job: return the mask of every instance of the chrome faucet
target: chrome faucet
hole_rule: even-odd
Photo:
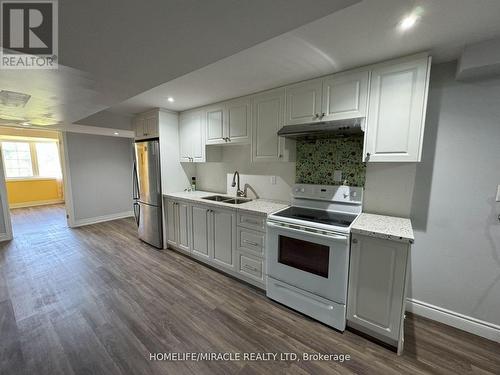
[[[245,192],[240,189],[240,176],[238,171],[235,171],[234,173],[232,182],[231,187],[235,187],[237,185],[237,188],[236,193],[237,197],[246,197],[246,196]],[[237,178],[237,184],[236,182],[236,176]]]

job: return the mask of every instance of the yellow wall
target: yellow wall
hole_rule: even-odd
[[[53,203],[63,200],[62,186],[62,182],[55,179],[47,178],[41,179],[8,180],[7,179],[6,184],[7,189],[9,206],[13,207],[18,206],[26,206],[47,203]]]

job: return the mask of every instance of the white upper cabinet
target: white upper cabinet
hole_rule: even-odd
[[[139,140],[142,139],[157,138],[159,135],[159,117],[158,110],[149,112],[143,113],[136,116],[133,121],[133,125],[135,134],[135,139]]]
[[[309,123],[320,121],[322,100],[322,79],[316,79],[289,86],[286,89],[286,106],[285,125],[291,125]]]
[[[234,100],[226,103],[227,120],[224,137],[227,137],[227,143],[248,143],[250,138],[251,120],[251,100],[247,97]]]
[[[226,108],[222,105],[220,106],[211,107],[205,110],[206,132],[206,144],[217,144],[224,143],[224,123],[226,120]]]
[[[365,138],[365,160],[372,162],[419,162],[421,157],[430,67],[430,58],[425,54],[416,56],[397,60],[375,66],[372,71],[371,76],[369,105]]]
[[[207,136],[206,141],[206,145],[240,143],[248,143],[250,139],[250,118],[251,114],[250,103],[250,98],[246,97],[222,103],[205,109],[206,132]]]
[[[369,76],[369,70],[360,71],[359,70],[352,72],[339,73],[319,79],[312,80],[286,87],[286,106],[285,125],[308,124],[323,121],[328,121],[360,117],[365,117],[367,105]]]
[[[419,162],[421,158],[427,96],[429,84],[430,58],[426,52],[403,58],[319,78],[205,107],[196,111],[196,116],[184,119],[185,111],[180,118],[180,137],[181,161],[217,161],[220,157],[213,151],[221,152],[220,148],[210,146],[208,157],[204,145],[251,144],[252,161],[293,161],[295,156],[295,141],[277,136],[277,132],[285,125],[311,124],[328,121],[364,118],[363,126],[365,134],[364,145],[365,162]],[[141,118],[136,127],[136,134],[153,134],[145,118]]]
[[[327,77],[323,81],[322,108],[321,116],[322,121],[328,121],[353,118],[366,116],[368,95],[369,71],[350,72],[337,74]]]
[[[179,140],[180,162],[205,162],[205,152],[204,129],[203,116],[205,112],[198,110],[197,111],[185,112],[181,113],[179,120]]]
[[[283,88],[265,92],[254,96],[252,102],[252,129],[253,133],[252,140],[252,161],[291,161],[293,157],[294,142],[278,136],[277,133],[283,126],[284,109],[285,101],[285,90]]]

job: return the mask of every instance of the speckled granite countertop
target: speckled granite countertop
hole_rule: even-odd
[[[202,191],[193,191],[189,192],[179,192],[164,194],[164,197],[185,200],[192,201],[208,205],[221,206],[251,213],[263,215],[267,215],[290,206],[285,202],[275,201],[263,199],[255,199],[249,202],[242,203],[238,205],[201,199],[203,197],[217,195],[229,196],[231,195],[218,193]]]
[[[411,221],[409,219],[396,217],[372,214],[365,213],[361,213],[357,219],[353,223],[350,230],[354,233],[358,233],[380,238],[388,239],[413,243],[414,237]]]

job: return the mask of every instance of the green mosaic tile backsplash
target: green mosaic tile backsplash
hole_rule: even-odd
[[[296,179],[296,183],[336,185],[341,184],[333,179],[334,170],[342,170],[342,182],[346,182],[348,186],[364,186],[365,182],[366,165],[362,162],[363,146],[363,136],[356,135],[352,136],[335,138],[322,138],[314,140],[297,139]]]

